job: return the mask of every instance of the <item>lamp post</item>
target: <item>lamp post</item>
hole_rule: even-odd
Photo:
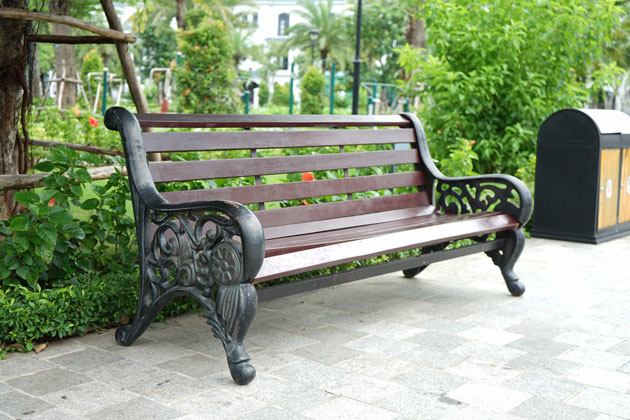
[[[315,44],[319,35],[319,31],[315,29],[311,29],[309,32],[309,36],[311,43],[311,57],[312,65],[314,65],[315,56],[314,51],[315,53]]]
[[[360,48],[361,26],[362,4],[362,0],[358,0],[357,19],[356,35],[355,54],[355,58],[353,62],[354,66],[353,85],[353,91],[352,114],[356,115],[358,114],[359,100],[360,72],[361,59],[360,56]]]

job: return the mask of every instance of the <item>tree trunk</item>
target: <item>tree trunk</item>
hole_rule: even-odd
[[[179,29],[186,29],[185,21],[184,20],[184,16],[186,12],[186,5],[185,0],[176,0],[176,17],[177,25]]]
[[[43,95],[43,88],[40,76],[39,55],[39,49],[37,43],[33,43],[32,46],[34,50],[33,55],[33,60],[32,64],[33,68],[32,75],[32,83],[31,98],[41,98]]]
[[[24,39],[27,23],[17,19],[0,19],[0,71],[0,174],[17,174],[17,166],[15,157],[16,151],[16,139],[18,131],[19,110],[23,93],[22,86],[18,75],[20,71],[24,76],[26,67],[26,51],[24,47]],[[15,204],[13,198],[13,192],[0,192],[0,218],[6,219],[12,212]],[[0,0],[0,7],[6,7],[26,9],[27,5],[26,0]]]
[[[76,69],[74,53],[74,45],[64,44],[59,44],[55,49],[55,72],[58,79],[62,77],[76,79]],[[57,95],[59,95],[61,87],[63,86],[60,108],[62,109],[76,105],[76,84],[71,82],[57,82]],[[70,16],[71,0],[51,0],[49,4],[50,12],[54,14]],[[57,24],[52,23],[52,35],[72,35],[71,28],[65,25]]]

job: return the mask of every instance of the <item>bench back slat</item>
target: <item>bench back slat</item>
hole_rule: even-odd
[[[146,152],[160,152],[206,151],[219,150],[252,149],[312,147],[366,145],[371,144],[381,144],[414,143],[414,134],[412,129],[389,129],[373,130],[366,129],[362,130],[304,130],[282,131],[243,131],[231,132],[227,131],[211,132],[171,132],[149,133],[143,134]]]
[[[265,202],[271,202],[329,195],[351,194],[357,192],[372,191],[426,185],[431,180],[424,172],[405,172],[381,175],[363,176],[356,177],[302,182],[291,182],[275,184],[196,190],[177,191],[161,193],[169,202],[183,202],[213,200],[230,200],[245,204]]]
[[[358,168],[401,164],[420,163],[420,158],[417,149],[403,150],[344,153],[333,153],[329,154],[238,159],[224,159],[208,161],[160,162],[151,162],[149,166],[154,182],[188,181],[192,180],[239,177],[312,171],[332,170],[346,168]]]
[[[383,212],[397,209],[424,206],[430,206],[429,198],[426,193],[409,193],[392,196],[383,196],[365,199],[359,199],[310,205],[256,211],[254,212],[264,227],[268,227],[325,220],[364,214]]]
[[[399,115],[374,115],[370,116],[362,115],[224,115],[202,114],[135,114],[141,127],[188,128],[244,128],[267,127],[358,127],[370,126],[383,127],[389,126],[404,127],[411,127],[411,122]]]

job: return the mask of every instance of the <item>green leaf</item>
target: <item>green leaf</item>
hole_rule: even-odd
[[[30,226],[30,221],[27,215],[26,214],[22,214],[12,217],[10,220],[10,229],[15,232],[21,231],[25,231],[29,230]]]
[[[79,184],[74,183],[70,183],[69,186],[69,188],[72,194],[73,194],[76,196],[81,196],[83,191],[81,185]]]
[[[39,195],[33,192],[29,191],[19,191],[15,193],[14,197],[16,201],[25,206],[29,206],[28,205],[36,202],[39,201]]]
[[[57,229],[54,224],[48,223],[43,223],[37,227],[36,232],[39,237],[53,246],[55,245],[57,238]]]
[[[85,234],[83,230],[79,227],[79,225],[72,223],[68,223],[64,225],[63,224],[62,230],[63,232],[68,234],[72,237],[78,238],[79,239],[83,239],[85,238]]]
[[[91,198],[81,203],[81,209],[86,210],[92,210],[99,206],[99,200],[95,198]]]
[[[28,250],[29,246],[29,241],[27,236],[23,233],[22,234],[13,238],[13,243],[15,248],[19,253],[23,253]]]
[[[54,165],[49,161],[43,161],[36,164],[33,168],[39,171],[46,172],[50,172],[54,169]]]
[[[26,266],[21,266],[17,268],[16,273],[18,276],[25,280],[27,279],[29,272],[29,268]]]
[[[92,179],[86,168],[77,168],[75,176],[81,181],[84,182],[90,182],[93,180]]]
[[[62,225],[71,222],[73,218],[69,211],[55,204],[51,209],[48,214],[48,218],[50,222],[54,223],[56,225]]]

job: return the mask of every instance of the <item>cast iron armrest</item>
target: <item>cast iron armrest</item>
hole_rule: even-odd
[[[528,222],[532,212],[533,203],[530,191],[522,181],[510,175],[498,174],[483,175],[464,177],[447,177],[442,174],[435,165],[431,157],[426,137],[421,123],[414,114],[407,113],[401,114],[410,121],[415,132],[420,156],[423,164],[428,172],[437,180],[436,191],[437,197],[435,205],[437,209],[448,213],[463,214],[487,211],[499,211],[513,216],[522,226]]]

